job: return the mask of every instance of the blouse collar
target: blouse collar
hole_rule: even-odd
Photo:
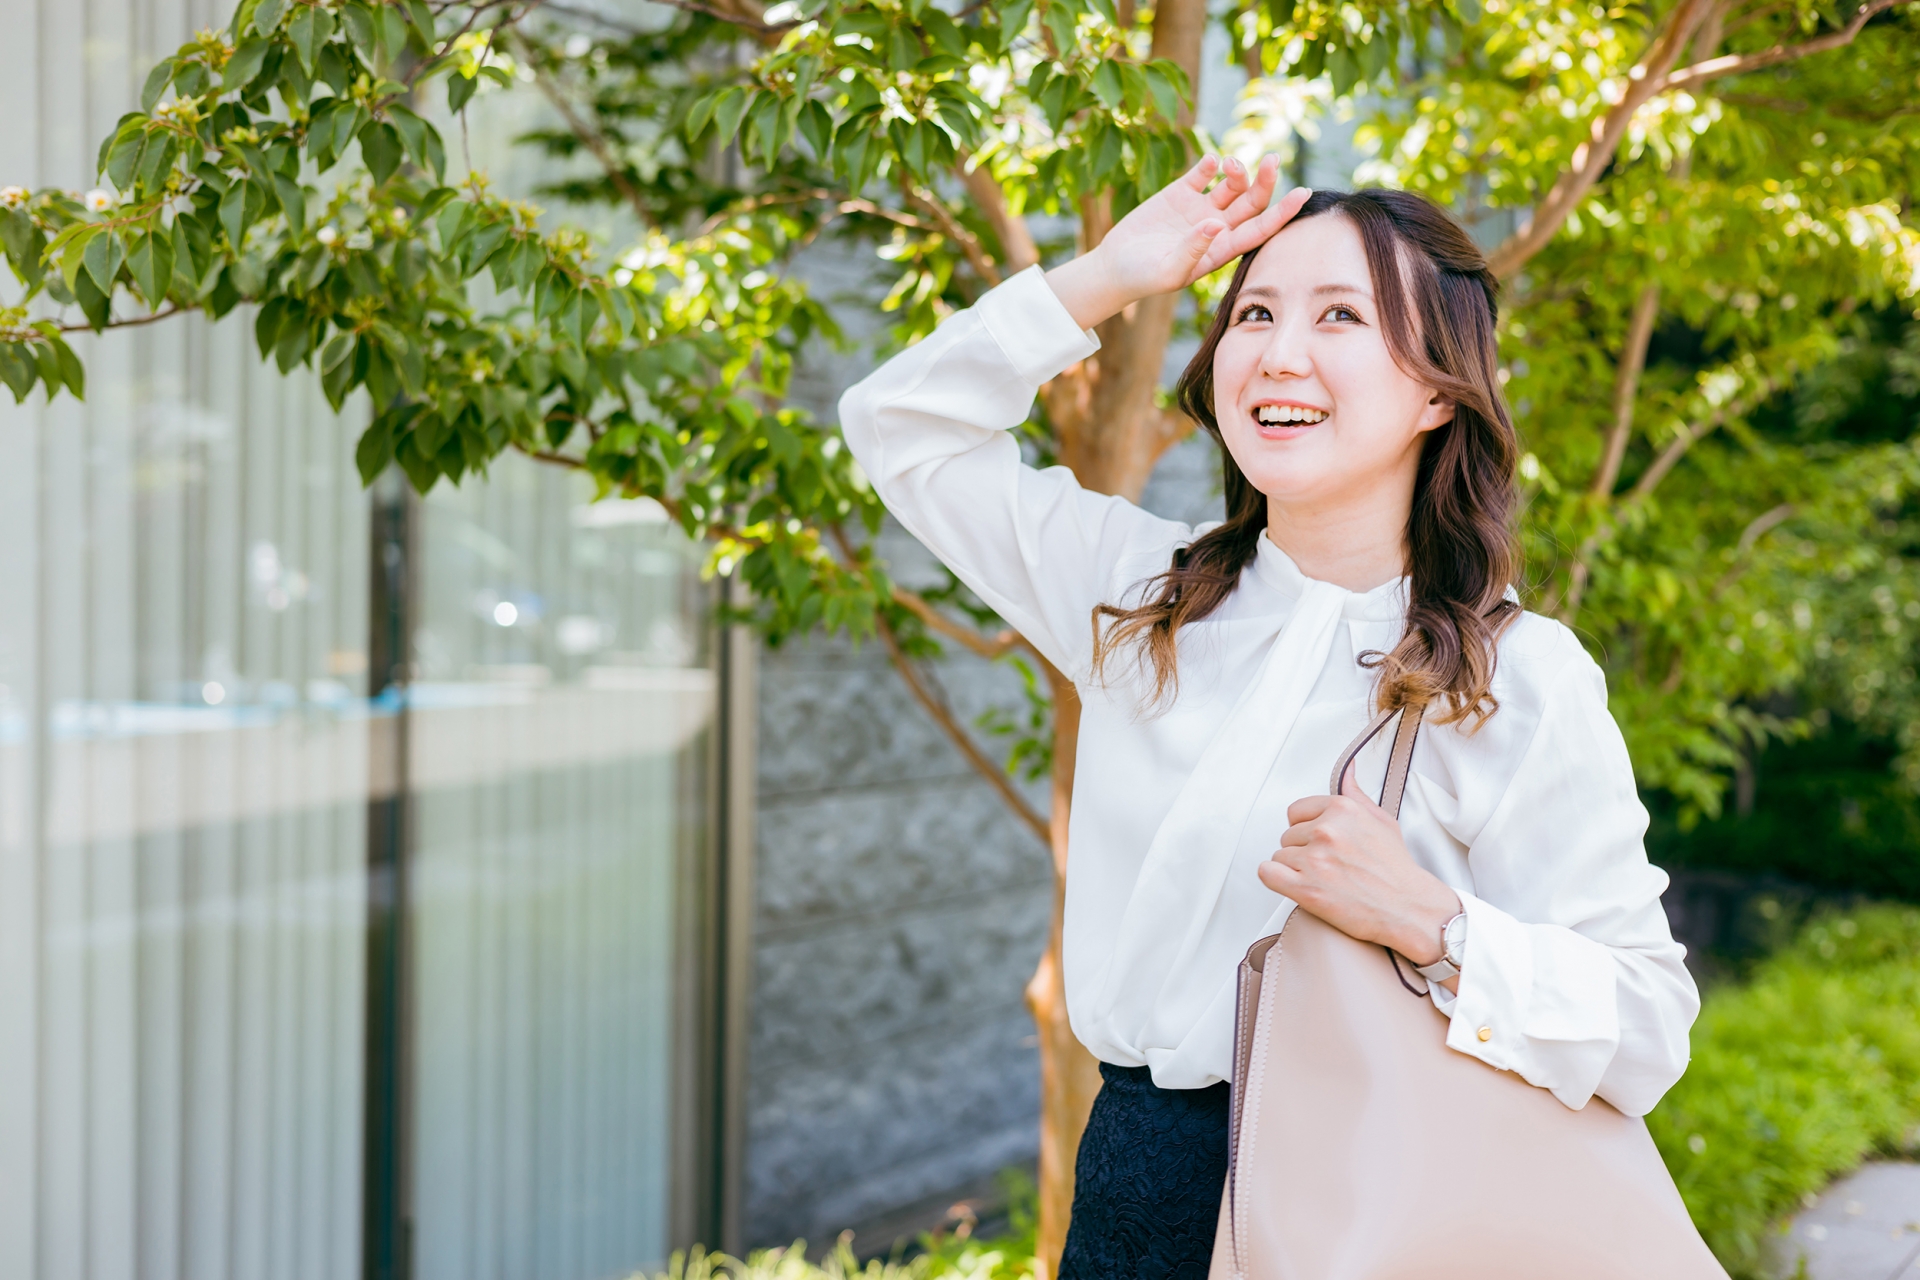
[[[1343,590],[1342,616],[1348,619],[1393,622],[1404,618],[1409,578],[1402,576],[1363,593]],[[1303,573],[1289,555],[1279,548],[1263,530],[1258,538],[1253,568],[1257,576],[1266,584],[1290,599],[1298,599],[1314,580]]]

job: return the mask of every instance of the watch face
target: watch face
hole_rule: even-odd
[[[1444,931],[1443,942],[1446,959],[1458,967],[1463,964],[1467,919],[1462,912],[1449,921]]]

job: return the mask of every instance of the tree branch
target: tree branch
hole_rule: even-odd
[[[587,470],[586,462],[578,458],[555,451],[533,449],[521,444],[515,443],[512,447],[518,452],[536,461],[578,470]]]
[[[893,591],[893,600],[915,614],[932,630],[964,646],[977,655],[989,661],[998,659],[1013,649],[1026,646],[1024,638],[1010,628],[991,636],[984,634],[951,619],[920,595],[896,586]]]
[[[935,196],[903,183],[907,199],[932,216],[944,234],[960,246],[968,262],[990,289],[1001,282],[1001,274],[979,238],[961,224],[952,211]]]
[[[754,4],[749,0],[738,0],[732,3],[723,0],[719,3],[704,3],[700,0],[659,0],[659,2],[684,11],[704,15],[742,28],[753,34],[756,40],[767,45],[775,44],[785,32],[799,25],[798,21],[788,23],[770,24],[763,20],[764,7]]]
[[[770,193],[741,200],[717,212],[701,224],[698,234],[702,236],[709,234],[733,216],[780,204],[795,204],[810,200],[836,200],[835,211],[840,214],[863,213],[923,232],[945,234],[943,227],[907,213],[887,208],[865,198],[838,198],[839,193],[822,187],[793,192]]]
[[[1648,284],[1642,289],[1631,316],[1617,371],[1612,403],[1613,419],[1607,435],[1600,464],[1590,486],[1590,493],[1598,498],[1610,495],[1617,481],[1631,433],[1639,383],[1659,306],[1660,288],[1659,284]]]
[[[142,326],[183,314],[190,309],[172,305],[144,316],[123,320],[110,320],[105,329],[110,330]],[[84,323],[67,323],[57,326],[60,333],[93,332],[91,325]]]
[[[585,145],[598,161],[607,177],[632,209],[643,226],[651,227],[655,222],[639,194],[628,178],[625,169],[602,134],[579,116],[549,75],[538,67],[526,44],[515,29],[510,38],[519,46],[528,66],[533,68],[536,84],[542,94],[562,117],[575,137]]]
[[[1743,531],[1736,545],[1732,565],[1715,584],[1711,594],[1717,598],[1748,568],[1746,561],[1758,541],[1770,531],[1798,513],[1797,505],[1789,502],[1780,504],[1754,518]]]
[[[1630,71],[1620,100],[1593,121],[1588,139],[1575,149],[1571,161],[1526,221],[1489,255],[1489,266],[1497,277],[1509,279],[1550,241],[1609,165],[1638,108],[1661,90],[1673,65],[1713,9],[1718,0],[1681,0],[1643,57]]]
[[[1030,231],[1022,219],[1011,214],[1007,206],[1004,191],[984,163],[976,163],[972,169],[963,169],[961,175],[970,195],[998,239],[1008,272],[1015,274],[1039,262],[1039,251]]]
[[[1870,0],[1859,8],[1844,28],[1794,45],[1778,44],[1768,49],[1748,54],[1732,54],[1707,59],[1676,71],[1667,77],[1662,91],[1684,90],[1716,78],[1749,72],[1795,60],[1850,44],[1872,17],[1893,7],[1900,0]]]
[[[1700,422],[1685,425],[1680,434],[1661,451],[1609,517],[1582,542],[1575,555],[1564,594],[1550,599],[1543,611],[1551,613],[1566,625],[1572,625],[1590,578],[1590,560],[1593,553],[1612,537],[1617,527],[1617,516],[1645,501],[1693,446],[1732,417],[1744,414],[1770,396],[1779,384],[1775,378],[1760,381],[1749,396],[1726,403]]]
[[[927,686],[917,668],[904,652],[892,627],[883,615],[876,615],[876,628],[892,663],[913,696],[934,720],[978,773],[990,783],[1022,823],[1044,844],[1050,844],[1051,835],[1048,823],[1022,796],[1004,770],[988,759],[950,710]]]

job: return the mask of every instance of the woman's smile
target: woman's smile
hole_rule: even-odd
[[[1259,402],[1250,410],[1258,437],[1271,441],[1284,441],[1301,437],[1329,419],[1332,413],[1328,410],[1296,400],[1286,399],[1268,399]]]

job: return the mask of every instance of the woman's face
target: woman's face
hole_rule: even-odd
[[[1401,491],[1410,503],[1421,435],[1451,420],[1454,406],[1401,370],[1387,348],[1360,233],[1345,216],[1332,211],[1287,226],[1258,251],[1213,357],[1215,411],[1226,446],[1249,481],[1273,502],[1305,509],[1363,500],[1384,486]]]

